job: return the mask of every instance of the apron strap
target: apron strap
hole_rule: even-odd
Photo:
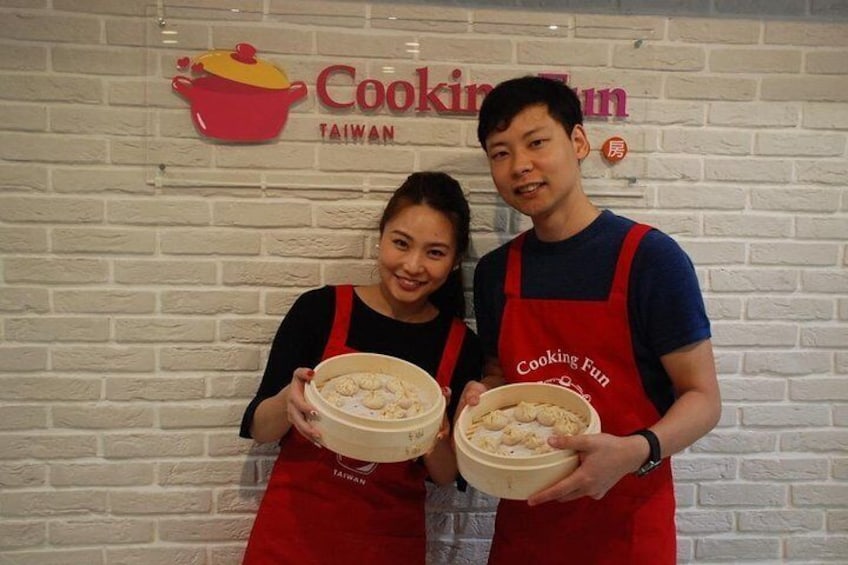
[[[335,287],[335,295],[336,303],[333,323],[322,358],[323,359],[337,354],[336,352],[347,349],[346,344],[350,322],[353,303],[353,295],[354,293],[352,285],[340,285]]]
[[[454,318],[450,328],[442,356],[436,375],[436,379],[440,387],[445,387],[450,385],[467,329],[464,323],[458,318]]]
[[[525,231],[515,237],[509,246],[507,260],[506,277],[504,283],[504,292],[506,297],[512,297],[519,298],[521,294],[521,251],[528,231]]]
[[[629,282],[631,267],[637,248],[642,239],[653,227],[643,224],[634,224],[625,236],[619,255],[610,293],[610,301],[619,301],[626,304],[628,293]]]

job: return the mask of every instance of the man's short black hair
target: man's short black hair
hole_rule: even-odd
[[[495,131],[502,131],[508,128],[513,118],[527,107],[545,104],[551,117],[562,125],[569,137],[574,126],[583,123],[583,115],[580,101],[576,93],[562,81],[539,76],[524,76],[499,83],[483,100],[479,113],[477,135],[482,148],[486,151],[486,140]]]

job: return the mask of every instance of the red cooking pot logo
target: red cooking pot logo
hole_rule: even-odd
[[[256,57],[256,50],[251,44],[239,43],[234,51],[213,50],[191,60],[187,57],[181,58],[176,66],[184,71],[190,68],[193,73],[200,75],[194,78],[179,75],[172,78],[172,88],[190,102],[192,120],[199,131],[205,136],[216,139],[237,142],[262,142],[278,136],[286,122],[290,106],[307,94],[307,86],[301,81],[290,83],[284,72],[273,65]]]

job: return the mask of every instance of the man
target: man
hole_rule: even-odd
[[[488,158],[492,179],[503,201],[532,220],[534,228],[481,258],[475,272],[474,291],[477,327],[488,356],[485,378],[468,384],[462,397],[465,403],[476,404],[481,392],[504,383],[546,381],[568,386],[590,400],[601,417],[602,434],[551,437],[551,446],[577,451],[581,464],[572,474],[524,501],[500,501],[489,563],[495,565],[519,563],[663,564],[676,562],[675,502],[669,456],[686,448],[714,428],[720,415],[720,397],[710,339],[710,327],[693,266],[679,246],[668,235],[598,208],[585,196],[579,166],[590,150],[577,95],[562,82],[540,77],[522,77],[499,84],[485,97],[479,114],[478,138]]]

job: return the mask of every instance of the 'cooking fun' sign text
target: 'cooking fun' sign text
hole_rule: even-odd
[[[247,43],[239,43],[234,50],[212,50],[191,60],[186,56],[177,61],[178,70],[191,72],[195,77],[179,75],[172,78],[172,89],[189,102],[193,122],[197,130],[206,137],[229,142],[264,142],[279,136],[286,123],[290,107],[307,95],[307,85],[302,81],[290,82],[284,70],[257,57],[255,48]],[[476,115],[481,101],[493,88],[492,84],[462,82],[462,70],[454,69],[446,82],[433,78],[427,66],[416,68],[413,80],[382,81],[374,78],[358,79],[355,67],[338,64],[328,66],[321,70],[315,80],[316,100],[335,115],[373,115],[386,111],[395,114]],[[348,121],[328,121],[319,123],[319,134],[322,141],[389,142],[394,140],[395,126],[389,123],[367,124]],[[623,88],[574,89],[581,96],[585,118],[627,118],[627,93]],[[568,74],[540,73],[544,76],[568,82]]]

